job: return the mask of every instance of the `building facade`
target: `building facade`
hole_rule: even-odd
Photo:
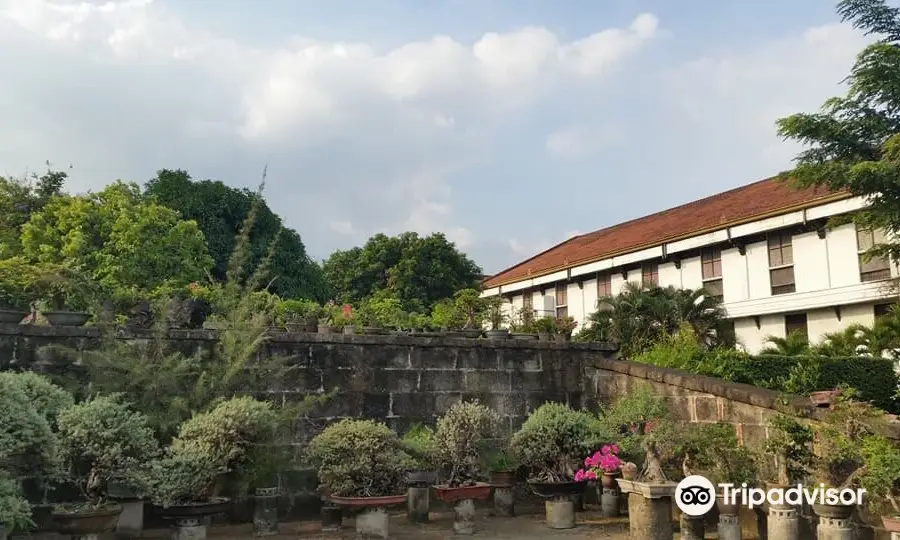
[[[572,316],[582,329],[588,316],[597,309],[597,298],[618,293],[626,282],[693,289],[702,288],[721,298],[728,317],[733,322],[740,346],[752,354],[762,349],[768,336],[784,337],[790,330],[805,333],[811,343],[820,342],[825,334],[838,331],[854,323],[869,325],[894,302],[897,266],[884,259],[867,259],[861,254],[884,237],[877,231],[859,229],[853,222],[837,226],[832,218],[848,215],[864,207],[865,201],[846,193],[832,193],[821,189],[795,190],[774,179],[768,179],[639,219],[575,237],[495,275],[484,281],[482,297],[502,295],[510,307],[535,309],[537,315]]]

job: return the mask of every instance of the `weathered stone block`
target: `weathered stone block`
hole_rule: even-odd
[[[403,417],[412,416],[422,417],[426,416],[430,416],[431,411],[435,410],[436,395],[431,393],[420,392],[414,393],[392,393],[390,397],[391,399],[391,411],[393,416],[399,416]]]
[[[464,379],[464,389],[469,392],[505,393],[511,391],[510,380],[510,373],[505,371],[463,371]]]
[[[418,348],[418,355],[421,368],[428,370],[453,370],[457,369],[458,349],[430,348]]]
[[[496,350],[488,348],[472,348],[470,349],[460,349],[458,352],[458,368],[466,370],[495,370],[499,369],[499,362]]]
[[[456,403],[463,399],[462,393],[458,392],[448,392],[444,393],[435,394],[435,401],[434,412],[435,416],[440,416],[444,414]]]
[[[418,380],[418,391],[423,392],[430,392],[463,391],[465,387],[463,371],[446,371],[426,370],[419,373]]]
[[[499,358],[499,369],[506,370],[510,370],[524,372],[541,372],[541,368],[540,355],[535,355],[533,351],[528,351],[527,353],[514,355],[504,354]]]
[[[696,421],[701,423],[706,422],[719,422],[718,405],[718,401],[715,397],[698,395],[694,397],[694,409],[696,416]]]

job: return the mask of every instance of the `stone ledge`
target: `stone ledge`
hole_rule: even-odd
[[[500,339],[471,339],[439,336],[379,335],[356,334],[356,335],[273,332],[269,334],[269,343],[292,343],[362,345],[381,345],[497,349],[522,349],[613,352],[617,351],[618,347],[609,343],[561,343],[532,340]],[[0,336],[18,337],[39,337],[52,338],[57,337],[97,339],[102,334],[97,327],[76,327],[0,324]],[[168,330],[166,338],[172,340],[217,341],[219,331],[211,329],[173,329]],[[117,329],[114,336],[123,339],[151,339],[155,334],[154,330],[132,329]]]

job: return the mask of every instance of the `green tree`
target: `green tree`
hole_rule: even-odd
[[[380,233],[370,238],[364,246],[335,252],[323,264],[325,278],[338,300],[346,302],[358,302],[381,290],[387,290],[400,299],[406,311],[429,311],[438,300],[450,297],[458,290],[477,287],[481,269],[442,234],[436,233],[422,238],[415,232],[406,232],[396,236],[390,237]]]
[[[809,354],[811,351],[807,337],[801,333],[792,330],[786,337],[768,336],[765,341],[769,345],[759,352],[762,355],[798,356]]]
[[[145,199],[137,185],[117,182],[97,193],[75,196],[66,195],[54,197],[22,227],[21,239],[23,254],[31,262],[63,264],[82,269],[111,293],[127,290],[150,291],[164,284],[183,285],[203,278],[212,264],[203,234],[194,222],[181,219],[177,212]]]
[[[7,258],[21,253],[20,235],[22,226],[27,223],[33,214],[40,211],[53,196],[60,194],[68,173],[50,170],[48,163],[48,169],[43,175],[32,174],[29,178],[17,179],[0,177],[0,258]]]
[[[778,132],[783,138],[803,143],[807,148],[796,157],[796,167],[781,174],[797,187],[825,187],[835,191],[842,190],[871,199],[870,205],[855,216],[856,222],[865,227],[882,229],[894,234],[900,233],[900,9],[888,6],[884,0],[842,0],[837,5],[837,13],[867,35],[879,36],[878,40],[862,49],[846,81],[848,90],[845,96],[828,99],[818,113],[790,115],[777,121]],[[890,241],[874,246],[867,255],[874,256],[891,255],[896,261],[900,256],[900,243]]]
[[[182,217],[196,221],[206,237],[214,262],[212,273],[215,280],[224,281],[236,239],[254,201],[259,199],[258,213],[250,237],[250,267],[256,266],[268,256],[273,241],[278,240],[271,258],[270,276],[273,281],[270,291],[284,298],[304,298],[324,300],[326,295],[321,269],[308,255],[300,236],[296,231],[284,227],[281,218],[272,212],[260,193],[230,187],[219,181],[208,180],[194,181],[186,171],[162,169],[146,185],[146,193],[156,198],[159,203],[180,213]]]

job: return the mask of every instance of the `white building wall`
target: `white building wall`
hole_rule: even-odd
[[[810,343],[817,344],[822,342],[826,334],[838,332],[854,324],[859,324],[870,327],[874,322],[874,304],[861,304],[840,306],[840,320],[838,320],[837,313],[834,308],[812,310],[807,313],[808,334]]]
[[[785,337],[784,316],[777,313],[777,315],[768,315],[757,317],[746,317],[734,320],[737,341],[747,353],[753,354],[757,353],[766,346],[765,340],[768,336]],[[759,323],[759,327],[757,327],[757,318]]]
[[[584,297],[583,292],[578,283],[570,283],[567,288],[567,307],[568,315],[574,318],[578,325],[576,329],[580,328],[588,313],[585,310]]]
[[[702,275],[702,265],[700,256],[682,260],[681,276],[682,288],[691,289],[697,289],[701,288],[703,284]]]
[[[827,269],[828,260],[825,240],[819,238],[815,231],[792,236],[792,246],[794,266],[794,275],[797,292],[803,292],[820,290],[829,288],[829,282]]]
[[[597,279],[595,278],[583,281],[583,288],[581,291],[585,314],[585,319],[596,311],[598,298],[597,291]],[[577,319],[579,326],[576,328],[579,329],[583,327],[586,321]]]
[[[828,266],[827,270],[830,280],[830,287],[838,287],[860,283],[858,252],[856,237],[856,228],[854,224],[847,224],[828,231],[826,235],[827,245],[827,256]]]
[[[768,245],[766,241],[746,245],[745,258],[747,269],[749,299],[763,298],[771,296],[771,289],[769,273],[768,252]],[[727,275],[722,277],[727,280]]]
[[[676,288],[684,288],[682,284],[682,271],[676,267],[674,262],[668,262],[659,265],[659,285],[663,287],[672,286]]]
[[[748,286],[747,260],[745,256],[741,255],[737,248],[723,249],[721,253],[723,284],[723,294],[725,303],[745,300],[749,299]]]

